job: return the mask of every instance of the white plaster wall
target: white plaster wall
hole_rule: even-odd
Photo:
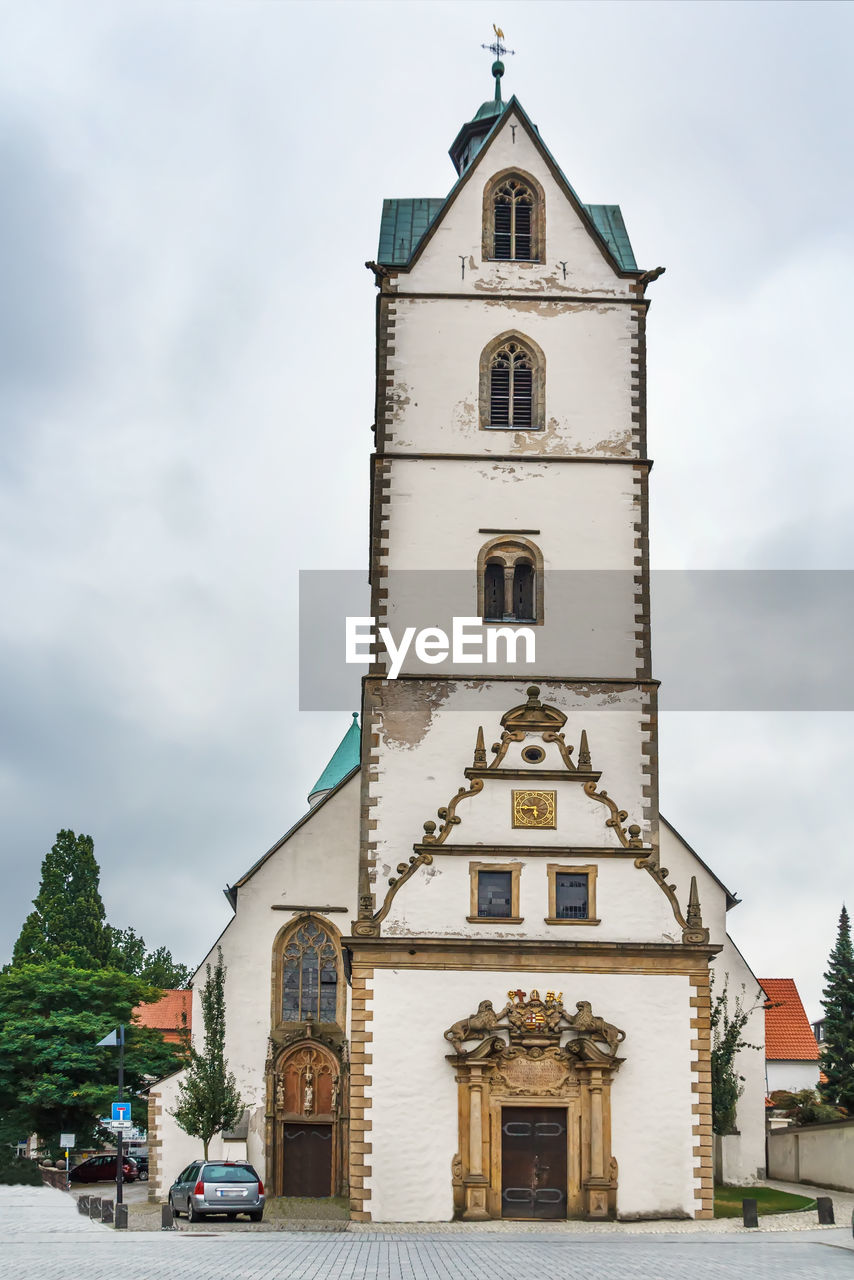
[[[612,1149],[619,1163],[618,1215],[623,1216],[693,1216],[694,1200],[689,979],[675,976],[532,973],[505,972],[409,971],[376,970],[373,979],[372,1108],[371,1212],[373,1221],[446,1221],[452,1217],[451,1163],[458,1147],[457,1088],[442,1034],[448,1025],[476,1009],[480,999],[489,998],[500,1009],[512,987],[564,990],[564,1001],[571,1009],[577,999],[589,999],[595,1011],[627,1032],[620,1054],[626,1059],[612,1086]],[[400,1010],[410,1011],[402,1036]]]
[[[477,297],[472,299],[402,298],[396,304],[393,355],[389,356],[389,369],[394,378],[389,389],[392,417],[385,447],[397,451],[504,454],[518,451],[555,457],[566,454],[625,458],[638,452],[632,440],[632,378],[638,375],[631,359],[636,339],[636,317],[627,305]],[[544,360],[544,425],[536,430],[517,431],[481,428],[479,408],[479,374],[482,351],[495,338],[509,331],[531,339],[542,349]]]
[[[554,178],[547,164],[523,126],[517,111],[511,111],[491,142],[478,155],[456,197],[413,269],[398,278],[398,289],[460,293],[484,296],[507,290],[549,294],[591,294],[613,297],[632,297],[631,280],[619,278]],[[536,177],[544,190],[546,206],[545,263],[482,262],[482,215],[484,186],[494,174],[512,166]],[[598,194],[584,197],[590,203],[609,203],[610,197]],[[466,258],[465,276],[461,278],[460,254]],[[567,263],[565,279],[560,262]]]
[[[727,942],[726,927],[726,892],[709,869],[701,863],[697,855],[663,819],[659,825],[660,865],[669,871],[669,883],[676,886],[680,901],[686,903],[691,877],[696,876],[704,926],[710,930],[710,943],[723,943]],[[739,984],[745,979],[738,977]]]
[[[727,976],[728,1001],[731,1013],[735,998],[739,996],[745,1009],[750,1011],[742,1037],[746,1043],[758,1047],[742,1049],[736,1056],[734,1066],[737,1074],[743,1078],[743,1091],[737,1105],[736,1120],[738,1135],[727,1136],[723,1150],[723,1180],[732,1185],[748,1185],[765,1175],[765,1029],[764,994],[743,956],[727,934],[724,939],[724,948],[713,962],[712,1000],[720,991]]]
[[[854,1121],[849,1120],[842,1123],[802,1128],[795,1136],[799,1146],[799,1176],[801,1180],[818,1186],[854,1191]]]
[[[226,1056],[250,1113],[248,1156],[264,1178],[265,1059],[271,1024],[271,954],[277,934],[294,916],[285,905],[346,907],[346,912],[327,913],[326,920],[346,936],[356,915],[359,836],[359,779],[357,774],[313,810],[308,820],[278,847],[239,889],[235,916],[193,977],[193,1038],[200,1043],[204,1031],[199,993],[204,983],[206,963],[215,964],[217,945],[221,947],[226,968]],[[177,1085],[175,1076],[157,1086],[170,1101],[163,1111],[163,1141],[168,1160],[178,1159],[177,1173],[198,1152],[193,1148],[182,1165],[179,1160],[193,1139],[186,1139],[168,1114]]]
[[[793,1092],[808,1089],[816,1089],[819,1082],[819,1060],[770,1060],[765,1063],[766,1082],[768,1095],[777,1090],[787,1090]]]
[[[640,520],[638,479],[631,467],[598,463],[577,466],[527,460],[470,462],[397,460],[392,463],[390,497],[385,507],[388,530],[388,625],[397,641],[407,627],[442,627],[450,635],[453,616],[477,618],[477,553],[496,536],[479,532],[484,529],[539,531],[523,535],[543,553],[543,625],[534,626],[534,653],[528,666],[522,665],[523,650],[515,663],[507,663],[503,646],[500,661],[487,666],[466,660],[424,661],[412,644],[401,667],[404,673],[432,676],[462,671],[487,674],[562,673],[596,678],[633,677],[638,673],[636,536],[635,523]]]

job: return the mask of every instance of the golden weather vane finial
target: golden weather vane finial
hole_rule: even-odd
[[[485,44],[481,47],[490,51],[494,56],[496,60],[500,60],[505,54],[509,54],[513,55],[515,51],[508,49],[505,44],[505,36],[503,30],[493,22],[493,30],[496,37],[494,43],[487,45]]]

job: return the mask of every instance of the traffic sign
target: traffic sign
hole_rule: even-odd
[[[107,1126],[111,1131],[118,1133],[124,1133],[129,1132],[132,1128],[132,1121],[114,1121],[110,1120]]]
[[[120,1122],[127,1122],[129,1126],[131,1119],[131,1106],[129,1102],[118,1102],[114,1101],[111,1105],[111,1120],[113,1123]]]
[[[76,1140],[76,1135],[72,1133],[64,1133],[60,1135],[60,1147],[66,1150],[70,1148],[74,1148]]]

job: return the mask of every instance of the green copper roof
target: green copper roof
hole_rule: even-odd
[[[597,229],[605,240],[621,268],[628,271],[636,271],[638,269],[619,205],[596,205],[586,204],[585,208],[590,215]]]
[[[358,712],[354,712],[351,724],[326,767],[309,794],[308,801],[312,802],[313,797],[334,787],[355,767],[360,763],[360,748],[361,736],[358,721]]]
[[[377,262],[387,266],[407,266],[423,237],[441,213],[446,203],[446,198],[424,198],[420,199],[384,199]],[[637,266],[619,205],[587,205],[583,207],[590,216],[597,230],[607,243],[618,264],[624,270],[635,271]]]
[[[445,204],[445,197],[435,198],[405,199],[385,199],[383,205],[378,255],[378,264],[401,266],[408,263],[423,236],[438,216]]]

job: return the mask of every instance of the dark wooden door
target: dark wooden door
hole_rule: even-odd
[[[332,1195],[332,1124],[313,1124],[285,1123],[283,1127],[283,1185],[282,1192],[283,1196],[326,1197]]]
[[[567,1112],[560,1108],[540,1108],[506,1107],[502,1110],[502,1216],[510,1218],[561,1219],[567,1216]]]

